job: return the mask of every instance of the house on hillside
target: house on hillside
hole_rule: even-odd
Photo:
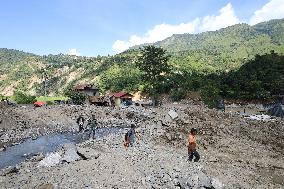
[[[91,96],[99,96],[99,89],[95,86],[91,84],[80,84],[74,87],[75,91],[83,93],[90,97]]]
[[[132,101],[133,95],[132,95],[128,93],[123,92],[120,92],[112,94],[112,99],[114,102],[116,106],[120,106],[121,104],[126,105],[131,105],[132,103]]]

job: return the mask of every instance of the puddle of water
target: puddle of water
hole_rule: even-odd
[[[35,140],[29,139],[17,145],[9,147],[4,151],[0,152],[0,170],[8,166],[13,166],[24,161],[28,158],[33,156],[33,155],[42,153],[44,154],[55,151],[67,143],[79,143],[89,139],[89,132],[87,131],[82,133],[73,133],[69,132],[63,133],[59,133],[42,136]],[[111,128],[98,128],[96,131],[96,137],[98,138],[103,137],[110,134],[119,134],[123,133],[126,129],[113,127]]]

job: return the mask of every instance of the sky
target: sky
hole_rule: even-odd
[[[198,33],[206,31],[212,31],[239,23],[247,23],[251,25],[272,19],[284,18],[284,0],[171,0],[24,0],[0,0],[0,48],[7,48],[21,50],[41,55],[55,54],[59,53],[86,56],[92,56],[114,54],[121,52],[132,46],[145,43],[150,43],[162,40],[174,34],[189,33]]]

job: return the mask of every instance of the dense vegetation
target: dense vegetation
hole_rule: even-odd
[[[16,91],[14,94],[13,99],[19,104],[31,104],[35,102],[36,102],[36,98],[37,97],[28,95],[21,91]]]
[[[284,43],[284,19],[260,23],[252,27],[246,24],[239,24],[212,32],[206,32],[199,34],[185,34],[175,35],[152,45],[164,48],[171,69],[165,81],[161,82],[160,90],[171,95],[174,100],[184,98],[189,91],[200,91],[204,100],[214,105],[216,99],[225,98],[258,99],[264,99],[279,94],[283,94],[283,65]],[[78,83],[91,83],[99,86],[102,92],[124,90],[128,92],[146,91],[150,84],[145,79],[142,68],[136,65],[138,60],[145,56],[140,48],[135,47],[120,54],[109,56],[88,57],[64,55],[65,54],[41,56],[10,49],[0,49],[0,90],[3,95],[13,95],[13,91],[23,91],[32,95],[43,96],[46,88],[47,95],[63,95],[65,90],[71,88]]]
[[[161,48],[153,46],[146,46],[140,51],[142,52],[141,56],[139,56],[137,63],[136,62],[138,68],[141,73],[141,82],[144,86],[144,91],[150,94],[151,98],[152,96],[153,104],[156,105],[157,104],[159,95],[166,91],[163,90],[168,77],[171,71],[171,67],[168,62],[169,58],[169,55],[167,55],[165,50]]]
[[[82,93],[79,93],[75,91],[71,88],[65,90],[64,95],[70,99],[73,104],[80,105],[84,104],[87,98],[86,94]]]
[[[254,59],[249,61],[240,68],[239,70],[230,72],[223,77],[220,78],[222,86],[220,87],[223,92],[223,95],[228,98],[253,99],[266,99],[275,96],[280,95],[284,95],[284,56],[276,54],[272,50],[271,54],[260,55],[256,55]]]

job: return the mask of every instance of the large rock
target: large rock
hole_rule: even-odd
[[[19,168],[15,166],[10,166],[6,168],[1,170],[0,173],[1,176],[4,176],[12,174],[17,173],[19,172]]]
[[[177,118],[178,117],[178,113],[176,111],[172,110],[171,109],[168,113],[168,114],[173,120]]]
[[[43,184],[38,187],[38,189],[54,189],[55,188],[53,184],[47,183],[48,184]]]
[[[63,159],[62,157],[62,161],[65,161],[69,163],[75,161],[79,160],[81,157],[77,154],[77,150],[75,145],[71,143],[67,144],[66,143],[63,147],[65,151],[64,154]]]
[[[214,189],[212,188],[214,188],[212,185],[210,177],[207,176],[204,172],[200,171],[198,174],[198,183],[199,187],[210,188]]]
[[[49,167],[54,166],[60,163],[61,159],[61,155],[60,157],[59,153],[51,153],[47,155],[44,159],[39,162],[39,166],[44,166]]]
[[[284,118],[284,110],[282,108],[281,103],[277,103],[274,107],[268,110],[268,113],[272,114],[270,115],[273,116]]]
[[[215,188],[213,189],[222,189],[224,187],[223,183],[218,180],[219,179],[213,178],[212,178],[211,182],[213,187]]]
[[[32,157],[30,160],[33,161],[37,162],[43,160],[44,159],[44,155],[41,153],[39,154],[38,154]]]
[[[79,154],[87,159],[94,159],[92,158],[97,159],[100,155],[100,154],[97,150],[90,148],[86,147],[82,148],[84,147],[77,147],[77,150]]]
[[[186,183],[187,187],[195,189],[203,188],[210,189],[214,189],[212,182],[212,179],[206,174],[202,171],[200,170],[196,170],[196,172],[195,172],[188,178]],[[220,181],[219,183],[216,183],[216,186],[219,185]],[[181,180],[181,183],[184,183],[184,181],[182,182]]]

